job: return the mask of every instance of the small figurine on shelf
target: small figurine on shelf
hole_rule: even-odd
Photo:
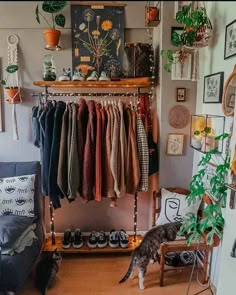
[[[55,81],[56,79],[56,71],[55,64],[53,58],[51,54],[48,54],[44,56],[43,65],[44,69],[43,70],[43,80],[46,81]]]
[[[61,76],[59,76],[58,80],[61,81],[70,81],[71,79],[71,69],[69,68],[65,69],[67,68],[63,68],[63,72]]]

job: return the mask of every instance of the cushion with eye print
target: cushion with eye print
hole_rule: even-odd
[[[162,187],[161,194],[161,211],[159,216],[156,222],[156,225],[159,225],[173,222],[182,221],[186,214],[189,213],[197,214],[201,201],[201,200],[196,201],[196,203],[195,203],[190,206],[189,207],[186,199],[186,195],[180,194],[175,192],[171,192],[163,188]]]
[[[7,215],[14,215],[19,216],[34,217],[34,201],[35,179],[35,174],[31,175],[26,175],[4,178],[0,178],[0,216]]]

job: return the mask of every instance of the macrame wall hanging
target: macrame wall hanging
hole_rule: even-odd
[[[6,101],[10,104],[12,104],[12,111],[13,133],[13,139],[15,140],[19,140],[18,128],[16,112],[16,104],[20,104],[22,102],[21,97],[19,84],[18,67],[17,62],[18,64],[18,47],[19,39],[17,35],[9,35],[7,39],[8,45],[8,66],[6,70],[7,71],[7,75],[5,89]]]

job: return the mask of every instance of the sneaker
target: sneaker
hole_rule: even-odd
[[[73,244],[72,242],[73,247],[79,249],[77,248],[81,248],[83,245],[82,233],[81,233],[80,229],[76,229],[74,235],[73,240]]]
[[[106,235],[104,231],[100,231],[98,234],[98,246],[99,248],[103,248],[107,246],[107,239]]]
[[[125,230],[121,229],[119,233],[119,237],[120,247],[125,248],[127,248],[129,245],[129,237]]]
[[[95,71],[93,71],[89,77],[88,76],[87,81],[97,81],[98,79],[98,73]]]
[[[71,72],[70,68],[67,69],[63,68],[63,72],[62,75],[57,79],[60,81],[70,81],[71,79]]]
[[[62,242],[62,248],[67,249],[71,247],[72,237],[72,235],[70,229],[66,229],[64,233],[63,239]]]
[[[88,247],[91,248],[96,248],[98,244],[98,235],[96,231],[92,231],[87,242]]]
[[[109,245],[111,248],[115,248],[119,247],[119,239],[118,232],[113,229],[114,230],[111,230],[109,237]]]
[[[99,76],[99,81],[110,81],[110,79],[107,75],[105,71],[102,71],[100,77]]]
[[[75,69],[74,74],[72,78],[73,81],[84,81],[85,79],[85,77],[83,73],[78,70],[76,70]]]

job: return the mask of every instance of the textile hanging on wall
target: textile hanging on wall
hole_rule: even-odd
[[[88,5],[82,5],[80,4],[71,6],[72,45],[72,58],[73,70],[81,70],[86,75],[89,70],[96,70],[99,74],[104,70],[113,78],[119,77],[121,74],[121,69],[124,47],[124,6],[112,6],[102,5],[98,4]]]

